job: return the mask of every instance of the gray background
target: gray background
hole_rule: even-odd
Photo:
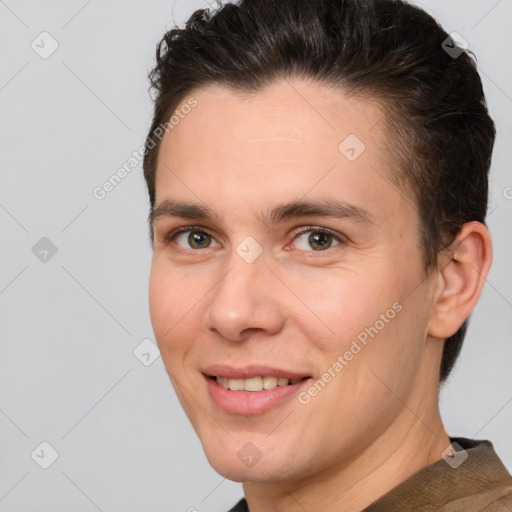
[[[0,268],[0,451],[0,512],[119,511],[225,511],[242,495],[241,487],[218,476],[208,465],[200,445],[177,402],[160,358],[147,367],[132,353],[144,339],[153,340],[147,305],[147,286],[151,254],[146,228],[147,200],[140,164],[101,201],[92,195],[142,144],[152,115],[146,75],[153,62],[155,44],[174,21],[180,25],[196,8],[209,6],[206,0],[182,1],[32,1],[0,0],[0,161],[2,177],[0,192],[1,263]],[[494,238],[495,261],[472,321],[460,362],[441,396],[443,415],[449,434],[490,439],[508,468],[512,470],[512,377],[511,366],[512,294],[511,252],[512,188],[512,72],[510,67],[512,8],[511,0],[431,0],[420,3],[450,31],[460,32],[477,55],[491,111],[499,130],[492,171],[489,225]],[[52,40],[38,34],[46,30],[60,46],[45,60],[30,46],[33,40],[40,52],[51,49]],[[59,454],[48,470],[40,467],[51,462],[51,450],[40,443],[48,442]],[[53,256],[47,241],[38,242],[46,236],[58,250]],[[154,355],[140,357],[147,365]]]

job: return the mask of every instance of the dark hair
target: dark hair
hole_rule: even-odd
[[[219,5],[215,11],[196,9],[183,28],[174,28],[166,33],[157,48],[155,68],[150,73],[151,86],[155,94],[154,118],[146,140],[146,151],[143,165],[152,210],[155,202],[155,177],[159,146],[154,134],[170,117],[181,102],[196,89],[213,83],[223,85],[243,94],[256,93],[269,83],[288,77],[313,79],[348,94],[379,100],[385,109],[388,132],[385,143],[391,156],[389,179],[414,198],[420,221],[422,254],[426,273],[436,268],[438,253],[451,242],[464,223],[475,220],[484,223],[487,209],[488,175],[495,135],[494,124],[488,113],[481,82],[475,63],[466,51],[448,51],[457,48],[450,37],[431,16],[419,8],[399,0],[242,0],[235,4]],[[467,327],[467,319],[456,333],[445,341],[439,380],[446,380],[460,351]]]

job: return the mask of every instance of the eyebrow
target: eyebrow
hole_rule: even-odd
[[[258,217],[263,224],[273,225],[288,219],[316,216],[321,217],[329,217],[341,219],[348,218],[362,223],[369,224],[373,224],[373,216],[365,209],[342,200],[327,199],[308,201],[302,200],[294,201],[274,207]]]
[[[164,200],[153,209],[151,210],[149,220],[150,224],[153,224],[156,219],[163,217],[173,217],[184,218],[194,220],[212,220],[221,221],[220,217],[212,210],[206,206],[197,204],[172,200]]]
[[[316,216],[343,219],[348,218],[364,224],[374,224],[373,214],[363,208],[342,200],[324,199],[322,200],[298,200],[278,205],[256,216],[263,224],[271,226],[288,219]],[[221,217],[208,207],[200,204],[171,200],[167,199],[161,202],[151,211],[149,220],[152,225],[156,219],[163,217],[175,217],[196,220],[210,220],[222,222]]]

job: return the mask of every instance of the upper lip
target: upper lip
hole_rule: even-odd
[[[243,367],[235,367],[219,364],[211,365],[203,369],[204,374],[211,377],[223,377],[231,379],[245,379],[257,376],[273,376],[279,378],[287,378],[294,380],[310,377],[310,375],[306,373],[299,373],[283,369],[272,367],[265,365],[251,365]]]

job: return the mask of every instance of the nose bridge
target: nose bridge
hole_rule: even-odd
[[[279,292],[270,285],[269,279],[275,279],[271,271],[267,268],[268,262],[260,250],[256,251],[256,247],[252,241],[246,240],[233,250],[226,262],[224,275],[212,291],[205,315],[205,326],[210,330],[215,330],[227,339],[236,340],[241,339],[242,333],[248,329],[261,329],[270,332],[277,332],[281,325],[283,318],[279,302]]]

